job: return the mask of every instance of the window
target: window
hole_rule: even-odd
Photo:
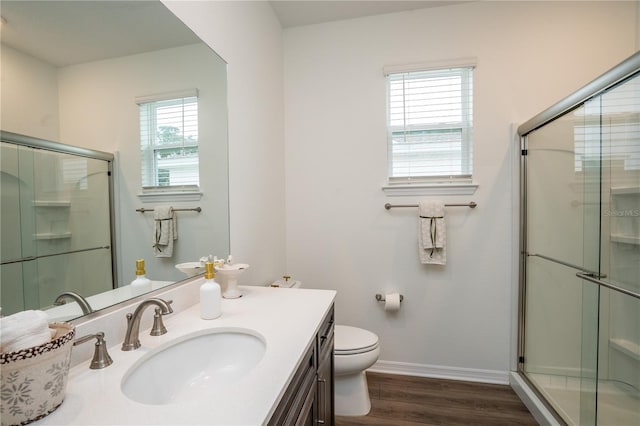
[[[388,132],[389,168],[388,175],[390,184],[440,183],[470,183],[472,174],[472,105],[473,101],[472,84],[473,65],[454,68],[421,69],[401,70],[386,70],[388,95],[388,115],[387,126]]]
[[[198,102],[197,91],[192,90],[185,92],[161,95],[155,95],[135,99],[139,106],[140,116],[140,130],[142,183],[143,191],[159,191],[165,189],[189,191],[198,190],[199,180],[198,128]]]

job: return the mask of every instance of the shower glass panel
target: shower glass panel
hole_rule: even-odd
[[[595,406],[595,375],[597,360],[593,355],[597,348],[597,319],[598,301],[597,286],[590,283],[585,284],[574,274],[582,270],[598,271],[598,252],[584,249],[595,241],[598,247],[599,227],[593,228],[594,213],[594,182],[600,181],[578,167],[574,153],[577,135],[582,138],[585,117],[584,108],[579,109],[533,132],[528,136],[527,155],[527,209],[526,322],[524,371],[559,414],[580,424],[581,407]]]
[[[565,423],[579,425],[640,425],[640,79],[637,67],[634,72],[541,125],[522,134],[523,199],[522,292],[519,372]]]
[[[607,276],[606,280],[626,290],[640,293],[640,76],[612,88],[601,96],[602,148],[601,157],[602,181],[602,270]],[[601,294],[599,373],[598,378],[597,424],[608,425],[640,424],[640,300],[616,291],[604,289]]]
[[[70,290],[86,297],[112,289],[113,264],[111,234],[110,181],[110,161],[2,142],[1,149],[2,230],[0,251],[2,287],[0,300],[3,316],[27,309],[41,309],[51,306],[59,294]]]

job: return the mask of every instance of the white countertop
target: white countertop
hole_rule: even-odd
[[[33,425],[178,425],[195,424],[252,426],[265,423],[270,417],[293,374],[296,366],[312,341],[335,296],[335,291],[326,290],[249,287],[242,286],[243,298],[222,300],[222,316],[214,320],[202,320],[199,315],[199,305],[165,316],[164,321],[169,333],[156,337],[149,336],[149,328],[140,332],[141,347],[134,351],[125,352],[120,350],[121,342],[110,342],[109,352],[114,362],[111,366],[100,370],[90,370],[88,361],[70,369],[65,400],[57,410]],[[215,389],[188,403],[161,405],[145,405],[129,399],[120,391],[121,380],[129,368],[141,357],[157,347],[177,338],[200,330],[229,327],[250,329],[262,335],[266,342],[266,352],[257,366],[248,374],[222,390]],[[145,310],[144,315],[153,315],[153,308]]]

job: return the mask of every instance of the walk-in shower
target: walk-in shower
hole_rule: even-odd
[[[593,425],[640,425],[640,54],[639,52],[577,92],[518,128],[521,139],[521,263],[519,349],[518,372],[560,419],[568,424]]]
[[[113,215],[112,154],[75,147],[2,131],[0,135],[1,232],[0,259],[1,283],[0,300],[3,316],[27,309],[40,309],[52,306],[60,295],[68,291],[88,297],[114,288],[115,264]]]

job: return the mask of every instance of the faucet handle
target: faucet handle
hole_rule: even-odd
[[[99,333],[86,335],[82,337],[77,339],[72,345],[75,346],[87,342],[94,338],[96,339],[94,354],[93,358],[90,364],[90,369],[101,369],[107,367],[113,363],[112,359],[109,355],[107,350],[106,341],[104,338],[104,332],[97,332]]]
[[[158,306],[155,309],[153,326],[150,333],[151,336],[159,336],[167,333],[167,330],[163,323],[161,310]]]

